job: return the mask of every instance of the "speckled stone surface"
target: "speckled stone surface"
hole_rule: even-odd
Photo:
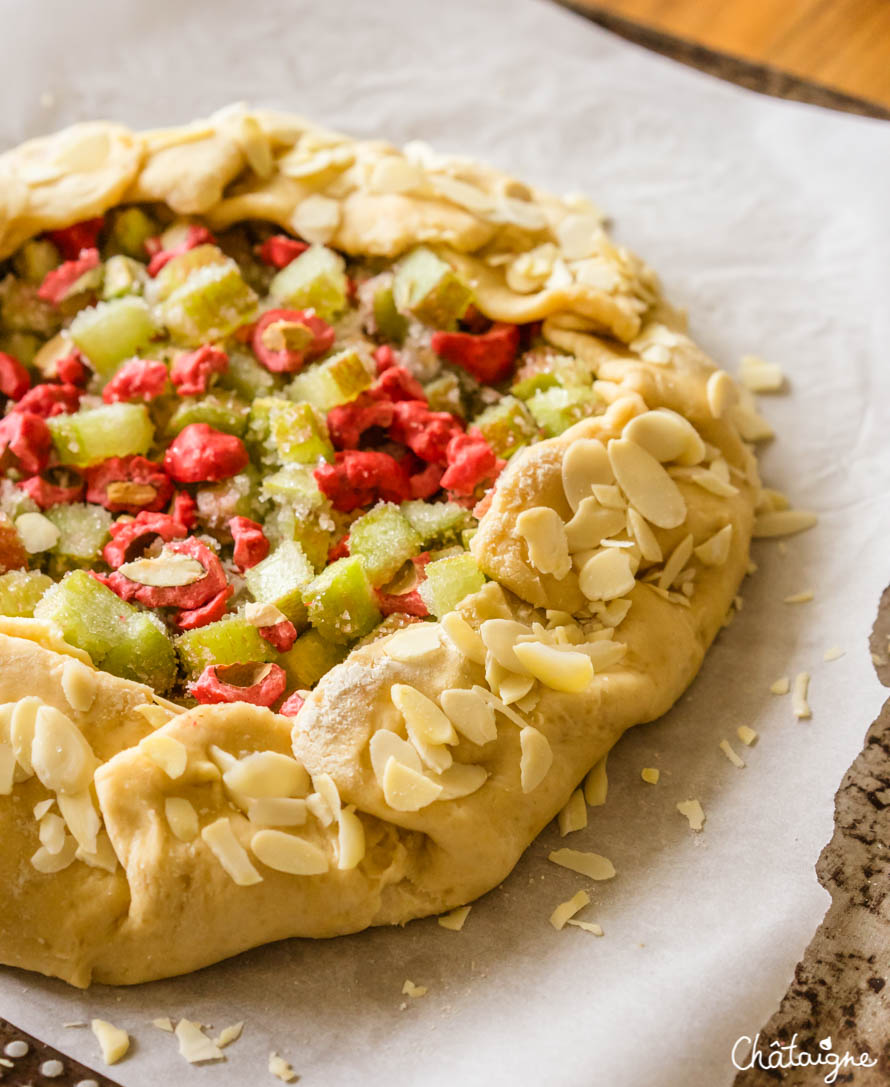
[[[4,1087],[118,1087],[115,1081],[75,1061],[4,1020],[0,1018],[0,1084]],[[72,1029],[90,1029],[85,1023],[82,1027]]]
[[[872,1067],[839,1067],[834,1083],[866,1087],[886,1087],[890,1082],[890,699],[866,734],[863,750],[843,778],[836,797],[834,835],[821,854],[815,868],[820,882],[832,896],[832,904],[795,971],[794,979],[775,1014],[761,1030],[758,1048],[767,1055],[773,1042],[786,1047],[795,1035],[800,1051],[820,1053],[819,1042],[830,1038],[829,1050],[840,1057],[847,1053],[858,1059],[863,1052],[878,1062]],[[734,1087],[773,1087],[777,1082],[791,1087],[806,1087],[823,1083],[831,1068],[800,1067],[765,1070],[757,1067],[738,1073]],[[884,593],[871,637],[871,649],[880,681],[890,688],[890,587]]]

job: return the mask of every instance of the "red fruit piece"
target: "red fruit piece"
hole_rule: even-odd
[[[307,363],[326,353],[334,343],[335,331],[328,323],[310,312],[284,309],[269,310],[256,322],[252,339],[252,348],[259,362],[273,373],[293,373],[298,371]]]
[[[256,252],[263,262],[278,269],[284,268],[310,247],[308,244],[283,234],[279,234],[270,237],[260,245],[256,246]]]
[[[197,520],[197,503],[190,493],[178,490],[174,498],[170,516],[190,530],[195,527]]]
[[[393,406],[390,402],[374,399],[371,393],[363,392],[355,400],[331,409],[327,416],[328,429],[332,442],[337,449],[356,449],[364,431],[376,426],[388,429],[393,420]]]
[[[110,567],[117,569],[126,562],[131,561],[142,556],[151,543],[159,538],[166,543],[187,537],[187,526],[175,517],[164,513],[141,512],[132,520],[119,520],[110,526],[111,541],[103,548],[103,557]]]
[[[185,611],[191,611],[209,603],[227,588],[226,576],[219,558],[205,544],[191,537],[186,539],[169,543],[165,547],[166,553],[183,554],[197,560],[205,570],[205,575],[190,584],[182,586],[148,586],[129,579],[118,570],[102,580],[125,601],[135,600],[148,607],[177,607]]]
[[[283,620],[276,624],[265,627],[258,628],[259,634],[279,652],[286,652],[291,649],[297,637],[296,627],[288,620]]]
[[[102,398],[105,403],[125,402],[134,401],[151,402],[163,393],[167,384],[168,374],[166,366],[161,361],[144,360],[135,358],[123,363],[112,378],[103,389]]]
[[[216,482],[229,478],[243,470],[249,462],[249,456],[243,443],[238,437],[223,433],[203,423],[194,423],[185,427],[167,449],[164,458],[164,466],[169,475],[178,483]]]
[[[154,278],[174,257],[193,249],[202,244],[213,244],[215,239],[208,229],[202,226],[193,225],[189,226],[185,239],[177,245],[169,249],[163,249],[159,238],[149,239],[146,243],[146,248],[151,258],[148,265],[148,274]]]
[[[28,554],[13,524],[6,515],[0,514],[0,574],[11,570],[28,568]]]
[[[0,351],[0,394],[14,401],[18,401],[30,388],[31,381],[28,371],[20,361],[10,355]]]
[[[198,680],[189,685],[190,693],[200,702],[206,704],[245,702],[259,706],[270,707],[283,695],[286,687],[286,676],[284,670],[277,664],[235,664],[227,666],[211,665],[205,668]]]
[[[505,380],[512,372],[518,351],[520,334],[518,326],[504,323],[496,323],[486,332],[479,335],[463,332],[452,332],[436,331],[431,338],[431,347],[439,356],[464,369],[483,384],[493,384]]]
[[[425,466],[423,470],[416,472],[409,477],[410,497],[414,499],[428,499],[440,489],[443,470],[441,465],[431,463]]]
[[[99,254],[97,249],[83,249],[76,259],[69,260],[47,273],[37,293],[39,298],[53,304],[59,304],[65,297],[77,280],[87,272],[98,266],[99,262]]]
[[[333,545],[329,549],[327,557],[327,563],[328,565],[341,558],[349,557],[350,553],[349,546],[349,534],[347,533],[342,537]]]
[[[171,368],[170,377],[180,396],[205,394],[209,380],[214,373],[224,373],[229,367],[229,357],[222,349],[209,345],[203,345],[195,351],[182,353],[176,357]]]
[[[395,352],[390,345],[384,344],[376,349],[373,356],[375,360],[376,367],[378,375],[381,374],[390,367],[397,365],[397,360]]]
[[[50,432],[43,418],[33,412],[15,411],[0,421],[0,459],[9,453],[17,459],[18,465],[27,475],[37,475],[47,466],[52,445]]]
[[[448,413],[431,411],[425,402],[402,400],[393,405],[393,421],[389,432],[391,439],[405,445],[424,461],[443,465],[447,464],[447,447],[455,435],[462,433],[461,423],[456,417]]]
[[[425,568],[430,559],[429,553],[425,552],[411,560],[414,566],[416,574],[416,581],[413,588],[408,591],[400,593],[386,593],[379,589],[374,590],[378,606],[384,616],[396,613],[410,615],[420,618],[426,618],[429,614],[427,607],[420,595],[418,587],[426,579]]]
[[[160,511],[169,502],[173,492],[173,484],[160,465],[139,455],[122,457],[112,457],[86,470],[87,492],[87,501],[102,505],[112,512],[124,512],[137,514],[143,511],[153,512]]]
[[[85,483],[79,479],[74,483],[67,485],[54,484],[41,476],[35,475],[19,482],[18,487],[26,493],[43,510],[56,505],[67,504],[80,501],[83,495]]]
[[[380,374],[370,390],[370,394],[377,399],[388,400],[393,403],[399,401],[420,401],[426,404],[426,397],[422,386],[406,367],[394,365],[387,368]]]
[[[283,703],[278,711],[279,714],[290,717],[296,717],[305,703],[305,699],[300,692],[294,691]]]
[[[459,495],[471,496],[478,485],[484,481],[495,479],[506,462],[499,459],[482,435],[475,430],[465,434],[458,434],[450,442],[447,451],[448,467],[441,479],[441,486]]]
[[[253,567],[268,555],[270,547],[269,542],[265,536],[261,525],[247,517],[237,516],[229,520],[228,525],[234,541],[233,561],[238,569],[242,571]]]
[[[223,589],[202,606],[180,611],[175,618],[175,625],[182,630],[196,629],[200,627],[219,620],[225,612],[228,599],[234,592],[233,586],[227,584]]]
[[[314,470],[314,476],[320,489],[331,501],[335,509],[345,513],[372,504],[380,499],[398,503],[410,497],[410,484],[407,472],[403,465],[392,456],[383,452],[347,450],[335,453],[335,464],[323,464]]]
[[[48,231],[46,236],[56,245],[65,260],[74,260],[79,256],[82,250],[96,248],[98,237],[104,225],[104,217],[99,217],[76,223],[68,227],[56,230]]]
[[[39,384],[27,391],[18,401],[13,408],[13,412],[27,412],[47,419],[60,414],[69,414],[77,411],[80,399],[84,391],[73,384]]]
[[[55,377],[62,383],[83,386],[88,382],[90,371],[86,364],[82,355],[77,349],[73,349],[69,354],[58,360],[55,365]]]

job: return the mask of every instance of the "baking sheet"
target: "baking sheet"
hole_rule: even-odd
[[[549,827],[504,884],[474,907],[462,933],[447,932],[432,920],[327,942],[290,941],[180,979],[127,990],[95,989],[86,994],[12,970],[0,971],[0,1013],[89,1064],[100,1063],[91,1033],[62,1024],[102,1016],[131,1031],[132,1054],[111,1071],[127,1087],[210,1080],[216,1085],[273,1082],[264,1065],[272,1048],[289,1059],[305,1084],[516,1084],[716,1086],[732,1082],[731,1048],[739,1035],[753,1034],[774,1008],[828,902],[812,866],[831,833],[833,794],[883,699],[866,645],[880,592],[890,579],[890,366],[889,130],[885,124],[759,97],[646,53],[561,10],[535,0],[386,0],[385,4],[300,0],[117,3],[0,0],[4,146],[76,120],[103,115],[138,127],[185,121],[238,98],[292,109],[356,134],[427,140],[442,149],[468,152],[556,190],[585,190],[614,215],[618,237],[645,255],[662,274],[671,300],[690,309],[692,333],[728,369],[747,351],[782,363],[792,394],[763,401],[780,437],[762,457],[767,480],[822,515],[818,529],[789,541],[784,556],[774,542],[754,548],[760,571],[744,587],[744,609],[718,640],[694,686],[665,719],[630,733],[609,759],[610,797],[585,830],[564,841]],[[244,1034],[214,1071],[190,1070],[150,1019],[169,1015],[221,1026],[244,1019]],[[597,885],[546,862],[547,851],[564,844],[609,855],[619,874]],[[580,916],[603,925],[604,937],[548,925],[551,909],[583,886],[593,902]],[[788,698],[769,694],[772,679],[810,670],[813,720],[795,722]],[[674,805],[695,796],[708,813],[704,832],[693,834]],[[717,748],[729,737],[749,765],[737,771]],[[757,728],[761,742],[747,751],[734,738],[740,723]],[[782,597],[811,587],[813,603],[786,606]],[[421,999],[401,995],[406,978],[429,989]],[[643,765],[661,768],[657,787],[639,781]],[[831,645],[847,651],[837,662],[822,661]]]

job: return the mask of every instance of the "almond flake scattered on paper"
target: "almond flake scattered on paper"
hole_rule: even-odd
[[[758,738],[758,733],[752,728],[745,725],[741,725],[736,729],[739,739],[747,746],[751,746],[755,744]]]
[[[814,592],[811,588],[803,591],[784,597],[783,602],[786,604],[797,604],[809,602],[814,599]]]
[[[561,931],[569,919],[586,906],[590,904],[590,897],[586,891],[580,890],[570,899],[559,904],[554,910],[549,919],[554,929]]]
[[[788,676],[782,676],[771,684],[770,689],[771,693],[775,695],[783,695],[788,693],[790,689],[790,681]]]
[[[286,1083],[294,1082],[298,1077],[291,1065],[274,1051],[270,1053],[268,1061],[268,1071],[280,1080]]]
[[[584,795],[587,805],[591,807],[601,806],[606,802],[608,787],[607,770],[606,765],[608,756],[605,756],[597,762],[587,775],[584,785]]]
[[[174,1026],[171,1019],[168,1017],[160,1017],[152,1020],[152,1025],[158,1029],[171,1033],[174,1033]]]
[[[200,1024],[184,1019],[180,1019],[175,1028],[174,1032],[179,1043],[179,1051],[186,1061],[193,1063],[222,1059],[223,1055],[221,1050],[213,1041],[204,1034]]]
[[[244,1025],[244,1021],[240,1021],[222,1029],[219,1035],[215,1040],[215,1044],[218,1048],[222,1049],[238,1040],[242,1033]]]
[[[595,923],[569,918],[565,924],[579,928],[596,936],[600,937],[604,935],[604,931],[601,926]]]
[[[549,853],[548,859],[557,865],[599,881],[613,878],[616,873],[614,866],[608,858],[592,852],[579,851],[567,848],[563,848]]]
[[[735,767],[740,769],[745,767],[745,763],[732,747],[730,743],[726,738],[720,741],[719,747],[726,757]]]
[[[646,767],[641,770],[641,779],[646,783],[653,785],[658,784],[660,777],[660,769],[650,767]]]
[[[792,695],[792,704],[794,715],[799,719],[806,719],[811,718],[812,714],[807,700],[808,688],[810,677],[808,672],[800,672],[795,677]]]
[[[839,659],[845,655],[845,650],[839,647],[835,646],[827,649],[822,657],[825,662],[831,662]]]
[[[471,910],[471,906],[464,906],[458,908],[438,917],[437,920],[439,925],[444,928],[453,931],[461,931]]]
[[[416,986],[410,979],[406,979],[404,983],[401,991],[403,995],[407,995],[412,998],[419,998],[427,994],[428,988],[425,986]]]
[[[691,829],[696,832],[700,832],[703,828],[706,817],[702,807],[698,800],[693,799],[684,802],[680,802],[676,805],[677,811],[687,819]]]

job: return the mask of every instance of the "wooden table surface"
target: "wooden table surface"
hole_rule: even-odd
[[[607,27],[611,20],[626,20],[641,27],[787,74],[837,91],[876,106],[881,111],[890,110],[890,0],[569,0],[572,7],[589,12]],[[610,26],[629,37],[619,24]],[[642,44],[653,44],[638,37]]]

